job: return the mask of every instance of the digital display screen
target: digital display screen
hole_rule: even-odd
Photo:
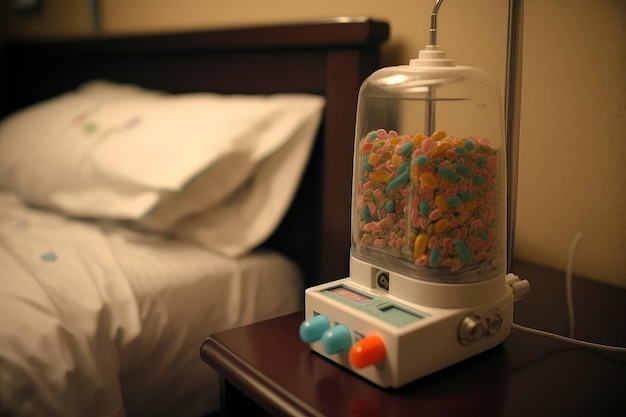
[[[400,327],[406,324],[409,324],[418,320],[422,317],[417,316],[395,306],[391,306],[382,310],[384,317],[387,321]]]
[[[365,303],[372,300],[372,298],[363,295],[356,292],[350,290],[344,287],[338,287],[328,290],[332,293],[357,303]]]
[[[361,291],[354,290],[344,285],[340,285],[320,291],[321,293],[337,301],[397,327],[402,327],[423,319],[426,315],[403,306],[383,296],[371,295]]]

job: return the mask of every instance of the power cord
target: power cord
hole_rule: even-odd
[[[568,337],[512,323],[513,328],[533,334],[554,339],[572,344],[589,348],[621,353],[626,353],[626,348],[595,343],[579,340],[574,338],[575,326],[575,320],[572,291],[573,260],[578,243],[582,237],[582,233],[577,233],[571,243],[566,271],[566,293],[568,312],[569,328]],[[513,288],[514,297],[514,301],[519,301],[525,293],[529,292],[529,285],[526,280],[522,280],[514,274],[508,273],[505,281]]]

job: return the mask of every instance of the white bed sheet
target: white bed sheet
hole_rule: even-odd
[[[113,224],[91,223],[68,219],[53,213],[25,207],[15,196],[0,191],[0,414],[18,411],[20,415],[45,416],[194,416],[217,410],[219,403],[217,375],[199,359],[199,347],[206,336],[217,331],[301,310],[302,279],[296,265],[275,252],[259,250],[237,260],[226,258],[188,244],[132,231]]]

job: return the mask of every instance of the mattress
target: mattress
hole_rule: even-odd
[[[10,193],[0,191],[0,410],[10,413],[18,411],[23,415],[104,416],[162,415],[197,416],[219,409],[218,376],[200,360],[198,351],[204,338],[214,332],[301,310],[302,279],[298,266],[280,254],[266,249],[255,250],[237,259],[226,257],[187,243],[158,235],[135,231],[114,222],[77,220],[27,206]]]

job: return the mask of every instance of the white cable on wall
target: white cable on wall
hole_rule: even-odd
[[[573,263],[577,246],[583,234],[579,232],[574,237],[570,247],[566,271],[566,293],[569,327],[568,336],[564,336],[512,323],[513,328],[536,335],[550,338],[588,348],[596,349],[620,353],[626,353],[626,347],[613,346],[595,343],[579,340],[574,338],[575,326],[575,321],[573,300],[572,291]],[[521,299],[516,297],[516,301]],[[520,278],[514,277],[518,280]]]
[[[566,270],[566,296],[568,312],[569,324],[569,329],[568,336],[573,339],[575,331],[575,321],[573,301],[572,288],[573,263],[574,261],[575,253],[578,243],[582,237],[582,233],[580,232],[575,235],[570,246],[570,248]]]

